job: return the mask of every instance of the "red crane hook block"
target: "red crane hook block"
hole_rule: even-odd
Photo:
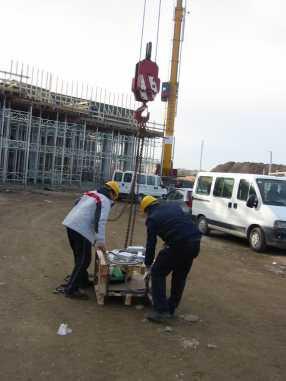
[[[149,101],[153,101],[158,93],[160,92],[160,80],[158,76],[159,74],[159,68],[157,64],[151,60],[151,52],[152,44],[148,42],[146,52],[146,58],[136,64],[135,72],[135,76],[132,82],[132,91],[134,94],[136,101],[145,103]]]

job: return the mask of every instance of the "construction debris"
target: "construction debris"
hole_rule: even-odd
[[[217,347],[217,345],[213,344],[207,344],[207,348],[212,349],[216,349]]]
[[[61,336],[64,336],[69,334],[72,333],[72,330],[69,326],[68,328],[68,324],[64,323],[61,323],[58,329],[57,334]]]
[[[184,349],[191,349],[196,350],[198,347],[200,343],[197,339],[193,338],[188,340],[189,339],[182,338],[181,343]]]
[[[180,314],[180,318],[188,322],[193,323],[197,322],[199,321],[199,317],[197,315],[189,314],[183,315],[185,314],[181,315]]]
[[[280,264],[276,263],[278,262],[273,262],[272,265],[265,265],[265,268],[269,271],[274,273],[278,275],[285,276],[286,274],[286,265]]]

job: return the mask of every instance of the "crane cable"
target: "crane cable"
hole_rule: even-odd
[[[128,218],[127,228],[126,233],[124,247],[127,248],[127,246],[132,244],[133,240],[134,228],[136,219],[137,203],[136,197],[136,193],[138,194],[139,185],[137,179],[138,174],[141,170],[142,160],[142,156],[144,144],[144,140],[145,126],[141,123],[139,126],[139,128],[137,136],[137,140],[136,155],[134,172],[131,187],[129,198],[130,204],[130,210]],[[137,184],[137,192],[135,193],[136,182]]]
[[[155,63],[157,60],[157,55],[158,47],[159,31],[160,27],[161,11],[161,0],[159,1],[159,5],[158,17],[157,26],[157,31],[156,42],[155,59]]]
[[[139,191],[139,183],[137,180],[138,173],[142,172],[141,171],[143,155],[144,141],[146,133],[146,121],[138,124],[137,144],[136,151],[136,155],[134,173],[131,185],[130,195],[129,199],[130,203],[130,209],[129,213],[126,233],[124,245],[125,249],[129,245],[133,245],[133,238],[135,227],[136,218],[137,210],[137,198]],[[140,54],[139,61],[140,63],[142,52],[142,46],[144,33],[146,12],[146,4],[147,0],[144,0],[144,5],[142,23],[141,37],[140,46]],[[156,48],[155,59],[155,63],[157,58],[158,44],[159,32],[161,13],[161,0],[159,0],[159,8],[157,24]],[[135,192],[135,188],[137,185],[136,194]]]
[[[112,217],[108,219],[108,221],[113,222],[114,222],[120,219],[124,213],[127,208],[128,202],[129,201],[130,201],[130,214],[133,207],[133,196],[131,191],[129,198],[129,200],[127,198],[127,204],[123,206],[117,216],[112,218]],[[145,25],[146,8],[146,4],[147,0],[144,0],[144,4],[142,22],[141,34],[140,43],[139,57],[139,61],[140,63],[142,52],[142,48],[143,40]],[[129,227],[127,229],[127,230],[125,242],[128,240],[127,236]],[[137,149],[136,151],[136,158],[137,156]],[[135,171],[134,173],[134,179],[135,177]],[[129,222],[128,221],[128,226],[129,226]],[[135,166],[136,168],[136,164],[135,162]],[[125,247],[126,247],[126,243],[125,243]]]
[[[157,60],[158,44],[160,27],[161,13],[161,6],[162,0],[159,0],[159,5],[157,21],[156,43],[155,58],[155,63]],[[142,49],[144,32],[145,26],[146,8],[146,4],[147,0],[144,0],[144,4],[142,22],[141,37],[140,42],[140,46],[139,61],[141,60],[142,54]]]
[[[142,22],[141,37],[140,46],[139,61],[141,60],[142,50],[143,37],[144,33],[145,23],[146,7],[146,1],[148,0],[144,0],[144,2],[143,17]]]
[[[140,139],[140,147],[138,161],[138,166],[139,174],[141,171],[143,155],[144,142],[145,134],[145,127],[143,124],[141,128],[141,133],[142,135]],[[129,245],[132,245],[133,243],[133,238],[135,226],[137,211],[137,201],[135,198],[134,210],[132,218]],[[137,196],[139,193],[139,183],[137,180]],[[138,198],[138,202],[139,200],[141,198]]]

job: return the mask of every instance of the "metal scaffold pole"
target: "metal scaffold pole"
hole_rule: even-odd
[[[4,127],[5,131],[4,136],[2,147],[3,153],[3,164],[2,179],[3,183],[6,183],[7,177],[7,173],[8,167],[7,169],[8,161],[8,142],[10,131],[10,118],[11,110],[9,106],[7,111],[6,109],[5,111],[6,121],[6,130],[5,127],[5,117],[4,120]]]
[[[3,148],[3,140],[4,130],[5,112],[6,99],[4,96],[2,104],[1,126],[0,135],[0,174],[1,172],[1,168],[3,172],[2,154]]]
[[[40,110],[40,113],[39,118],[37,131],[36,146],[35,166],[34,175],[34,184],[37,184],[38,175],[39,165],[39,159],[41,144],[40,146],[41,132],[41,128],[42,114],[42,110]]]
[[[30,146],[31,132],[32,118],[32,114],[33,108],[31,104],[27,123],[27,130],[26,148],[25,161],[24,184],[27,185],[28,179],[29,164]]]
[[[85,145],[86,127],[86,121],[84,121],[83,127],[83,131],[82,144],[80,154],[80,187],[82,184],[82,180],[83,166],[85,150]]]
[[[53,138],[54,136],[53,141],[54,144],[53,149],[52,164],[51,171],[51,184],[54,185],[56,181],[55,168],[55,163],[57,151],[57,142],[58,130],[59,118],[59,114],[57,111],[55,125],[54,124]]]

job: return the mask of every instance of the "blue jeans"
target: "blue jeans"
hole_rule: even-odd
[[[194,258],[198,255],[200,248],[200,241],[196,241],[194,242],[189,242],[171,247],[166,247],[160,251],[152,267],[151,273],[152,285],[152,291],[153,305],[155,310],[160,313],[165,313],[165,312],[173,314],[180,303],[185,286],[187,276],[191,269]],[[167,300],[166,293],[166,277],[172,272],[171,289],[170,296]]]

